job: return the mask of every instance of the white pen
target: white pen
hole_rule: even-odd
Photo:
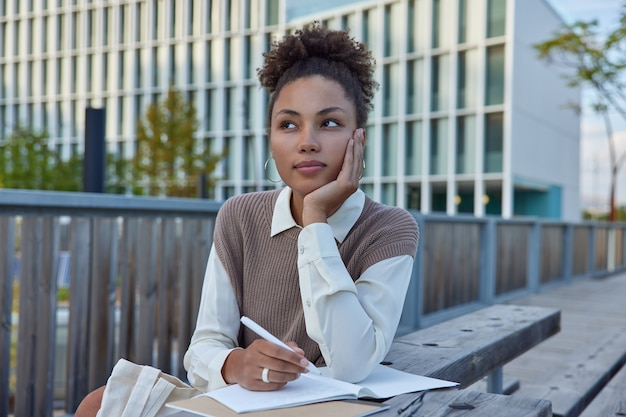
[[[284,348],[295,352],[293,348],[283,342],[251,319],[243,315],[240,320],[244,325],[264,339]],[[306,368],[311,372],[318,375],[321,375],[321,373],[315,365],[309,361],[309,362]]]

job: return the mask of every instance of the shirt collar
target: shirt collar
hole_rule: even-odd
[[[335,239],[341,244],[360,216],[364,206],[365,198],[365,194],[359,189],[351,195],[333,215],[328,218],[328,223],[332,230]],[[290,207],[290,202],[292,191],[289,187],[285,187],[280,193],[276,202],[273,214],[271,230],[271,236],[274,236],[293,227],[299,227],[293,218]]]

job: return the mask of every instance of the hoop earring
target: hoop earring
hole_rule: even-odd
[[[360,181],[363,177],[366,166],[365,164],[365,160],[363,160],[362,163],[362,171],[359,177],[359,179]]]
[[[275,183],[279,183],[283,180],[280,178],[277,180],[275,180],[269,177],[268,170],[267,170],[270,160],[273,160],[273,155],[269,155],[271,156],[265,161],[264,165],[264,169],[266,177],[270,182]]]

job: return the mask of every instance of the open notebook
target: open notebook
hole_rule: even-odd
[[[219,402],[238,413],[276,409],[333,400],[368,398],[380,399],[393,397],[400,394],[440,388],[454,387],[458,383],[416,375],[396,370],[383,365],[378,365],[366,379],[357,384],[353,384],[323,376],[304,374],[299,378],[277,391],[250,391],[237,385],[233,385],[203,394]],[[172,403],[167,405],[179,408],[178,404]]]

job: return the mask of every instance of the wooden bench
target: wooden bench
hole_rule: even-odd
[[[489,384],[493,391],[502,392],[502,366],[558,332],[560,328],[560,310],[551,308],[528,306],[494,305],[410,334],[397,338],[385,360],[393,368],[417,374],[459,382],[462,389],[491,374],[493,381]],[[424,397],[424,404],[419,416],[449,410],[452,403],[468,404],[475,408],[463,416],[552,416],[550,401],[500,395],[496,393],[482,393],[470,390],[442,390],[429,393]],[[398,416],[397,409],[411,397],[410,393],[387,401],[392,408],[379,416]]]
[[[610,393],[616,383],[612,381],[621,375],[622,384],[621,388],[622,406],[626,406],[626,371],[622,368],[626,362],[626,332],[615,339],[590,341],[590,346],[581,346],[581,353],[578,360],[572,362],[560,373],[538,384],[533,384],[524,388],[524,395],[539,398],[547,399],[552,402],[554,417],[577,417],[590,407],[591,402],[596,402],[596,396],[601,397],[597,402],[602,403],[604,397],[608,404],[618,404],[615,400],[611,403],[611,399],[619,395]],[[621,414],[594,414],[590,411],[587,416],[610,417],[617,417]],[[626,417],[626,407],[621,410]],[[545,360],[551,360],[548,356]],[[596,404],[593,409],[599,406]]]
[[[613,417],[626,416],[626,366],[623,366],[621,369],[610,381],[594,399],[589,406],[585,408],[580,417]]]
[[[626,294],[626,273],[606,278],[579,280],[567,286],[546,290],[528,297],[514,300],[516,305],[550,306],[561,309],[561,332],[504,367],[505,375],[518,377],[522,384],[515,395],[549,400],[552,404],[553,414],[557,417],[578,417],[602,391],[609,382],[626,363],[626,316],[624,312],[624,294]],[[614,415],[597,414],[602,417]]]

